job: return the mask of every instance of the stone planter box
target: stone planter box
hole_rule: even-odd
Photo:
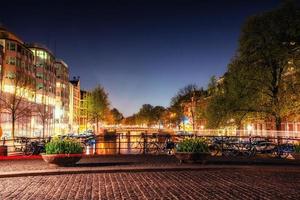
[[[44,161],[51,165],[60,166],[73,166],[82,158],[82,154],[52,154],[46,155],[48,154],[43,154],[42,157]]]
[[[299,160],[300,160],[300,153],[294,153],[290,154],[292,155],[294,159]]]
[[[7,156],[8,154],[8,147],[6,146],[0,146],[0,156]]]
[[[177,152],[176,151],[175,156],[180,162],[180,163],[187,162],[202,162],[202,163],[206,162],[207,159],[210,155],[210,153],[198,153],[182,152]]]

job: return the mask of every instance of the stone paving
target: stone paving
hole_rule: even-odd
[[[17,177],[11,178],[0,178],[0,200],[13,199],[71,199],[138,199],[300,199],[300,169],[297,167],[257,167],[253,166],[246,169],[216,169],[176,171],[144,172],[99,173],[40,176]]]
[[[159,156],[151,155],[107,155],[103,156],[96,156],[90,157],[88,156],[81,159],[77,165],[77,167],[82,169],[101,168],[118,168],[146,166],[160,167],[167,166],[174,166],[178,165],[178,160],[173,156],[163,155]],[[9,160],[0,160],[0,174],[4,172],[24,171],[43,170],[55,169],[55,167],[49,167],[49,165],[40,158],[38,159],[32,159],[31,160],[29,156],[27,159]],[[64,169],[62,166],[58,169]],[[69,167],[65,169],[70,169]]]

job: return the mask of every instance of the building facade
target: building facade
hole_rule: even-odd
[[[35,78],[36,85],[35,90],[36,96],[35,94],[36,109],[35,114],[33,118],[34,124],[38,124],[34,128],[33,135],[37,136],[41,135],[42,137],[54,135],[56,133],[54,132],[55,126],[54,121],[56,97],[56,77],[55,73],[56,73],[54,64],[55,60],[54,54],[48,48],[43,45],[34,43],[35,44],[27,44],[27,47],[32,51],[34,58],[34,62],[33,62],[35,69],[36,80]]]
[[[1,92],[0,101],[1,114],[0,118],[4,136],[8,137],[26,135],[33,136],[34,123],[32,122],[31,118],[34,113],[36,94],[35,87],[36,83],[35,76],[34,57],[32,51],[26,46],[22,40],[13,33],[2,27],[0,27],[0,44],[2,47],[2,55],[0,92]]]
[[[79,77],[73,77],[73,79],[69,81],[69,128],[70,132],[77,133],[79,133],[80,117],[80,81]]]
[[[91,128],[90,127],[88,116],[88,105],[87,98],[90,92],[82,90],[80,92],[80,108],[79,125],[79,131],[82,132],[86,131]]]
[[[72,94],[70,94],[69,71],[67,64],[61,60],[56,60],[54,55],[48,48],[43,45],[34,43],[28,44],[25,43],[13,33],[0,26],[0,125],[3,131],[4,137],[8,138],[21,136],[32,137],[44,137],[51,136],[55,134],[63,134],[70,131],[69,127],[73,126],[73,120],[70,125],[69,115],[70,117],[70,99],[72,99],[73,106],[79,110],[80,98],[80,84],[73,88]],[[69,95],[76,94],[74,98]],[[80,111],[76,111],[73,117]]]
[[[68,127],[69,121],[69,72],[68,65],[62,60],[56,60],[55,62],[56,78],[56,93],[55,114],[55,133],[58,134],[63,134],[68,133],[69,129]]]

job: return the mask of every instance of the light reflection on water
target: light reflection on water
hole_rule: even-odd
[[[141,137],[141,132],[137,132],[131,131],[129,135],[129,133],[114,134],[110,134],[106,136],[101,136],[97,138],[96,143],[96,144],[88,146],[86,150],[86,154],[108,155],[121,154],[138,154],[143,152],[142,146],[143,139]]]

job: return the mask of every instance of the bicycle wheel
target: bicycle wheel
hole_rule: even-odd
[[[33,155],[34,151],[34,146],[33,148],[30,144],[29,146],[26,146],[23,152],[23,153],[25,156],[29,156]]]
[[[152,154],[158,154],[160,151],[159,145],[158,144],[154,142],[151,142],[147,144],[146,152]]]
[[[143,153],[144,149],[144,143],[142,142],[134,142],[133,144],[132,142],[131,149],[132,151],[133,149],[134,153],[138,153],[139,154]]]
[[[209,148],[211,155],[212,156],[219,156],[221,153],[221,149],[220,145],[212,144],[214,145],[210,145]]]
[[[255,156],[257,151],[256,152],[256,148],[253,147],[249,144],[245,144],[241,147],[240,151],[242,156],[248,158],[253,157]]]
[[[229,143],[225,145],[224,145],[223,149],[222,154],[223,155],[227,157],[234,157],[238,156],[240,152],[238,146],[234,144]]]

